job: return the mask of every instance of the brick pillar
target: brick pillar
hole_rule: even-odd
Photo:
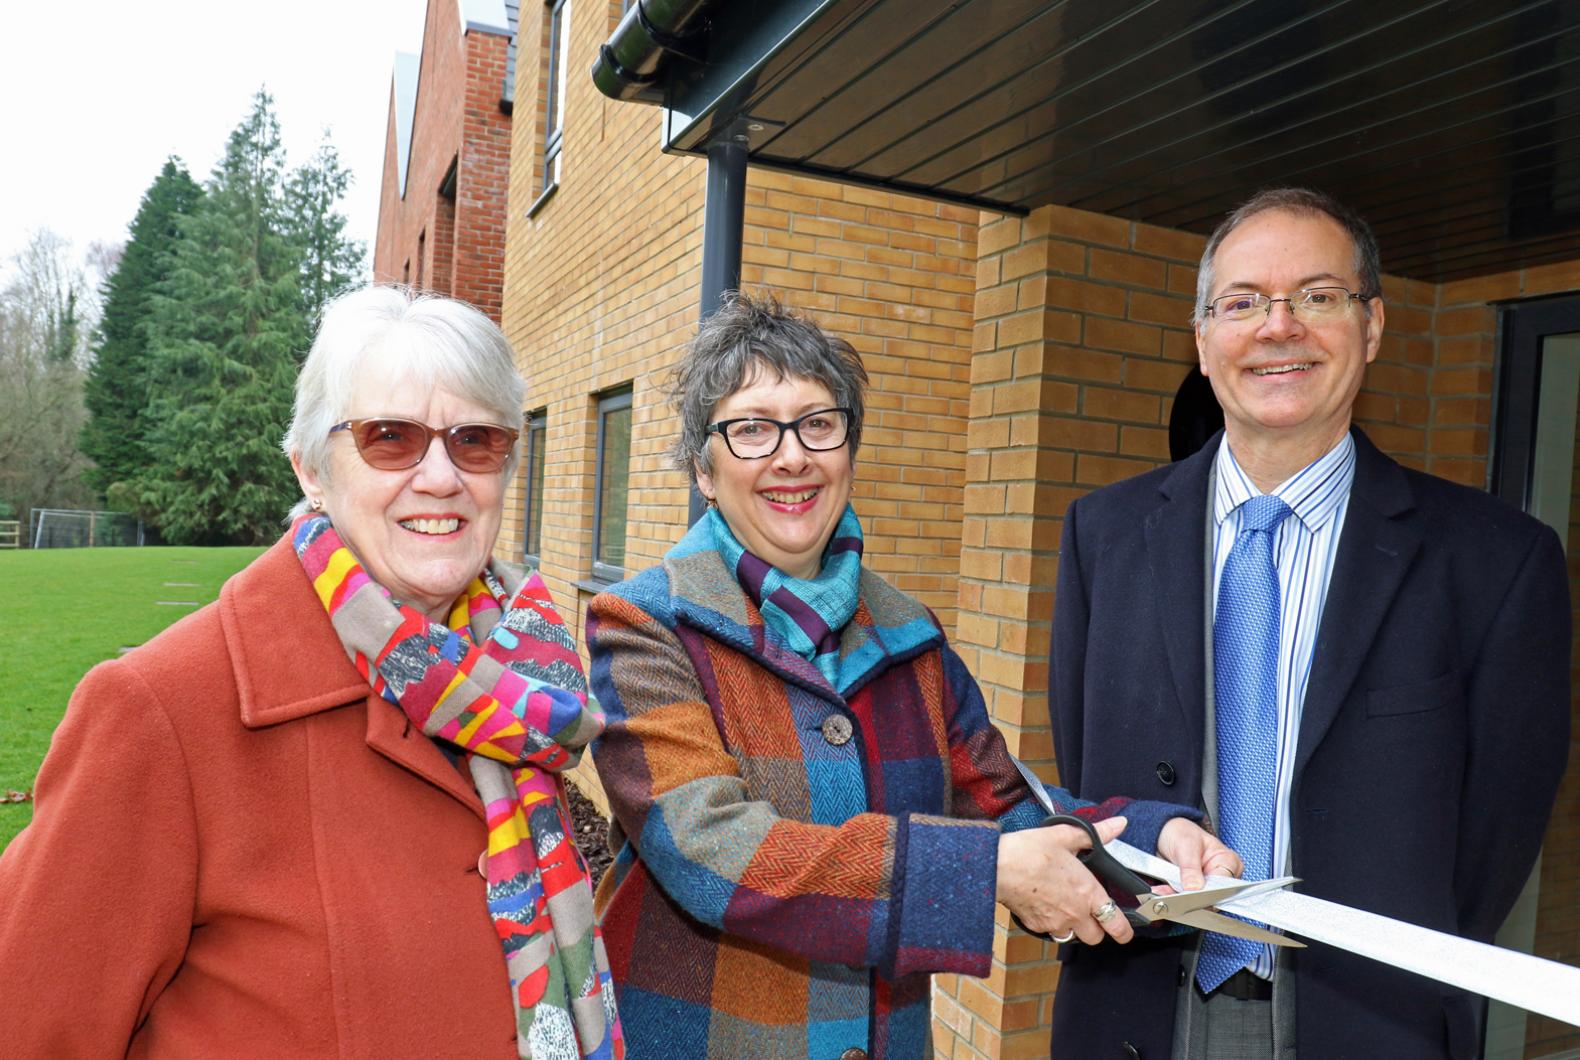
[[[1056,779],[1048,709],[1048,655],[1062,518],[1069,502],[1089,489],[1150,468],[1168,459],[1166,420],[1172,397],[1196,357],[1188,322],[1200,237],[1076,210],[1047,206],[1022,219],[984,216],[978,236],[978,277],[956,645],[982,686],[992,716],[1013,751],[1046,779]],[[985,980],[939,975],[935,992],[935,1046],[942,1056],[1044,1057],[1058,969],[1053,946],[1013,929],[1001,909],[992,971]]]

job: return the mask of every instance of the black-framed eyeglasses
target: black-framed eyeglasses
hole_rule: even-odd
[[[739,418],[724,420],[707,425],[704,433],[720,435],[731,454],[741,459],[759,459],[772,456],[781,444],[786,430],[794,431],[802,448],[811,451],[824,451],[838,449],[848,441],[853,410],[844,406],[813,411],[786,423],[762,417]]]
[[[349,431],[360,455],[369,466],[382,470],[403,470],[419,465],[426,456],[433,438],[441,438],[452,463],[460,470],[475,473],[496,473],[506,464],[519,434],[516,430],[495,424],[473,423],[437,428],[412,420],[383,417],[343,421],[332,426],[328,432]]]
[[[1366,302],[1376,296],[1351,291],[1346,288],[1333,286],[1302,289],[1284,298],[1273,298],[1259,292],[1238,292],[1219,296],[1202,308],[1207,314],[1221,320],[1238,321],[1253,318],[1259,311],[1270,316],[1272,304],[1280,302],[1287,304],[1292,314],[1303,320],[1318,320],[1337,316],[1353,302]]]

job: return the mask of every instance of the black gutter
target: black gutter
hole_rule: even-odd
[[[659,74],[666,54],[674,54],[695,62],[704,61],[706,20],[699,17],[708,5],[708,0],[635,0],[607,42],[601,45],[591,71],[593,81],[602,93],[615,100],[663,105],[664,97]]]

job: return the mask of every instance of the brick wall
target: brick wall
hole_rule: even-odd
[[[1047,779],[1056,779],[1047,705],[1049,640],[1062,516],[1070,501],[1089,490],[1168,461],[1167,419],[1174,393],[1197,356],[1188,323],[1201,237],[1074,210],[1045,206],[1024,219],[983,216],[978,242],[977,295],[956,646],[982,685],[991,713],[1014,751]],[[985,980],[940,975],[935,982],[935,1048],[941,1056],[1014,1058],[1045,1055],[1057,969],[1053,946],[1011,929],[1001,908],[992,971]]]
[[[953,629],[962,513],[977,211],[891,194],[754,170],[748,186],[741,286],[777,291],[783,300],[811,312],[824,327],[850,341],[862,355],[870,377],[867,418],[855,479],[854,502],[864,526],[867,565],[934,609],[947,628]]]
[[[396,150],[394,101],[392,92],[378,226],[374,249],[374,280],[398,282],[409,281],[470,302],[499,321],[503,269],[505,210],[512,120],[500,108],[509,38],[475,29],[462,34],[456,0],[430,0],[427,9],[404,197],[400,191]],[[454,199],[439,194],[453,162],[456,167]]]

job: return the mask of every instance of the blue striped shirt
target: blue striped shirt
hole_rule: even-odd
[[[1273,866],[1288,867],[1290,846],[1289,802],[1300,722],[1320,622],[1354,477],[1355,449],[1353,438],[1347,432],[1334,448],[1273,490],[1294,512],[1279,525],[1274,544],[1281,603],[1277,684],[1279,741],[1273,859]],[[1228,555],[1239,533],[1241,503],[1261,492],[1238,465],[1226,440],[1218,449],[1215,468],[1214,610],[1216,614],[1217,588]],[[1272,947],[1265,947],[1250,969],[1264,978],[1272,977]]]

